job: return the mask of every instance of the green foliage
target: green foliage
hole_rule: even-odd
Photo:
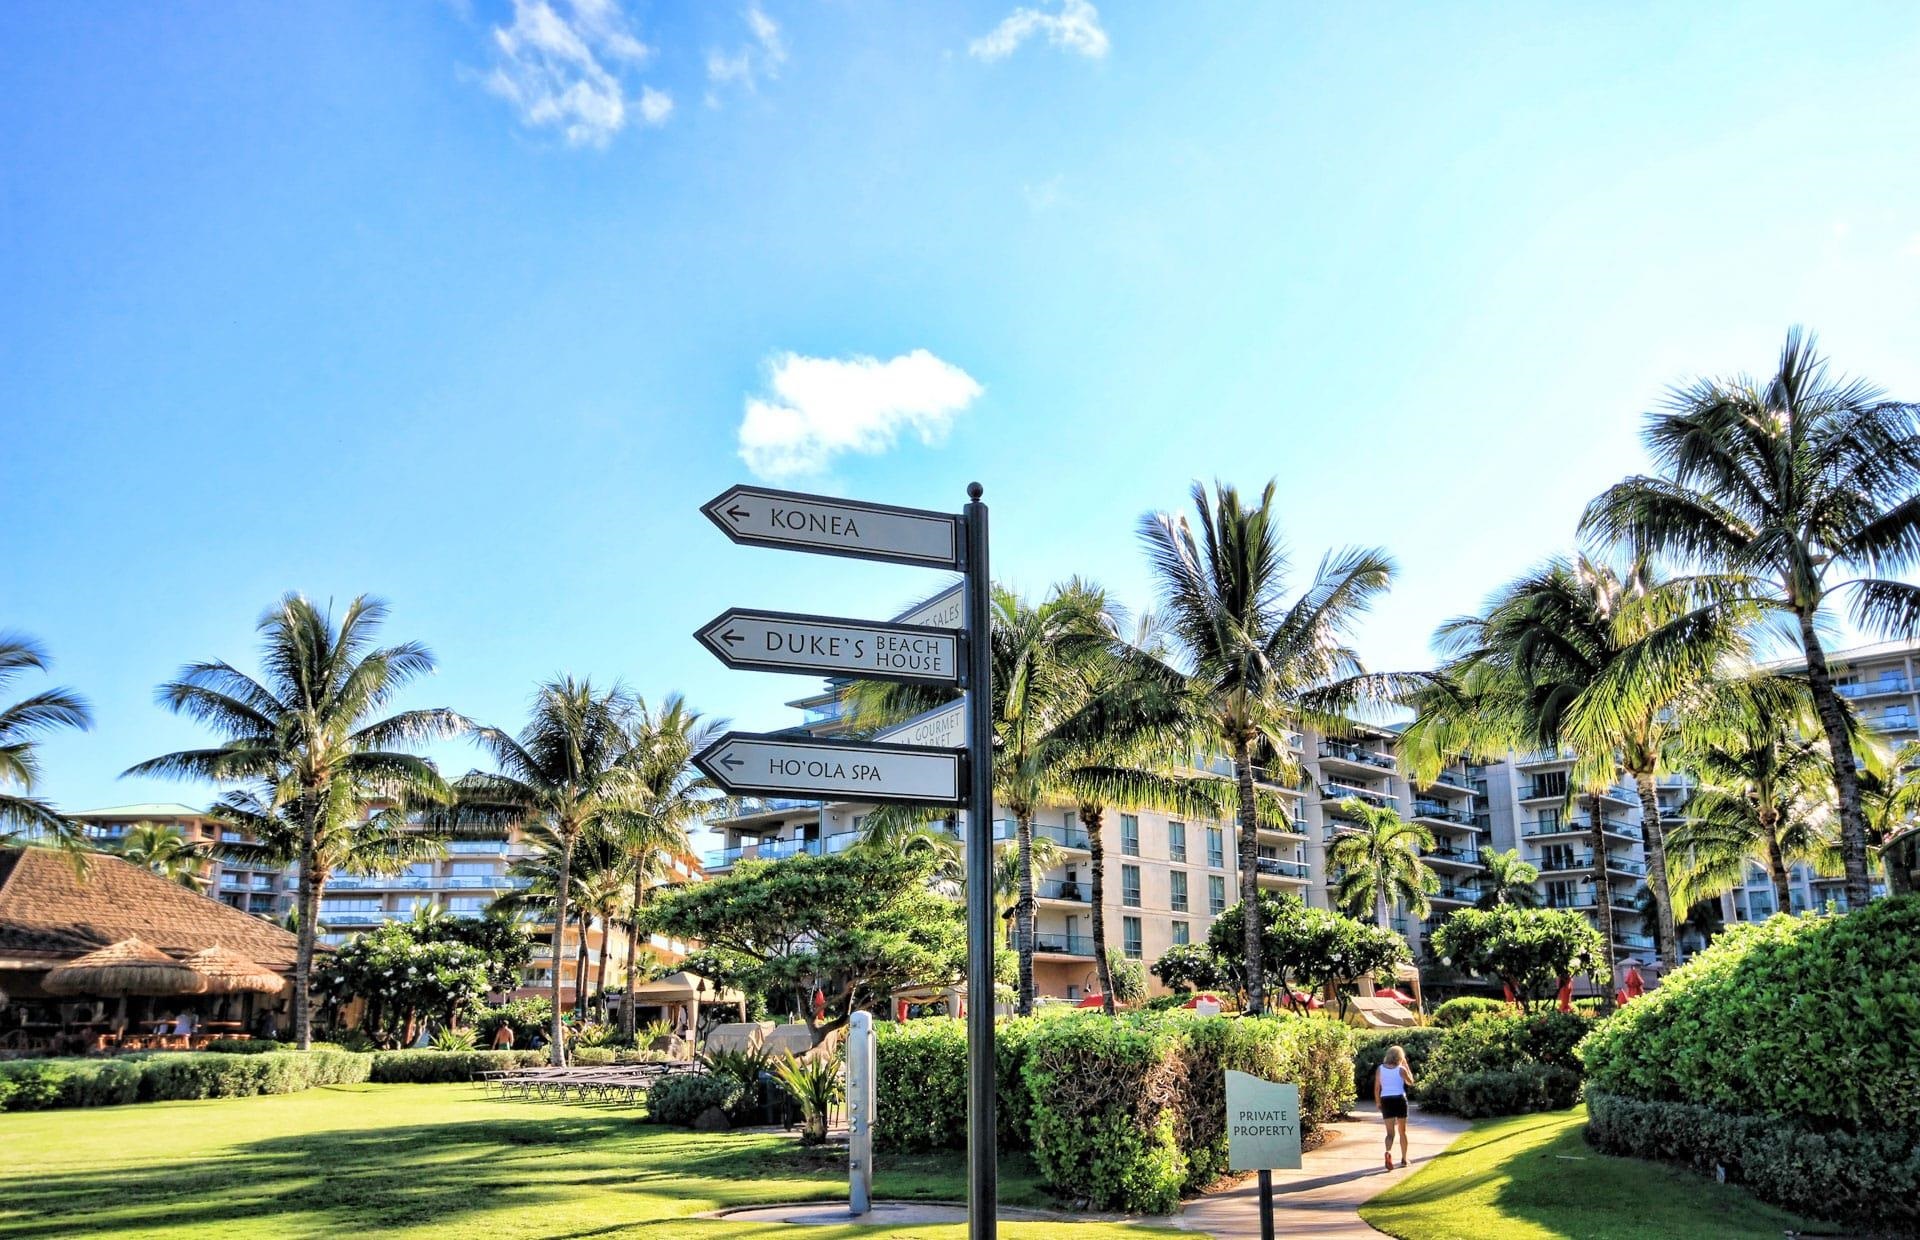
[[[1143,964],[1114,949],[1108,949],[1109,974],[1111,978],[1114,1001],[1121,1005],[1131,1005],[1139,1003],[1146,998],[1146,974]]]
[[[476,1049],[476,1034],[472,1028],[445,1027],[437,1031],[432,1040],[433,1049],[444,1052],[469,1052]]]
[[[1717,1107],[1676,1100],[1638,1099],[1592,1089],[1588,1094],[1587,1139],[1600,1150],[1616,1154],[1673,1161],[1744,1185],[1760,1199],[1816,1216],[1842,1220],[1891,1235],[1920,1233],[1920,1166],[1911,1132],[1870,1127],[1862,1131],[1824,1130],[1790,1120],[1733,1113]]]
[[[1040,1022],[1031,1038],[1023,1076],[1032,1101],[1031,1130],[1034,1159],[1051,1184],[1066,1195],[1089,1200],[1094,1208],[1166,1214],[1176,1206],[1188,1172],[1188,1159],[1180,1147],[1176,1116],[1184,1075],[1178,1053],[1181,1037],[1165,1020],[1110,1020],[1101,1015],[1091,1018],[1066,1018]]]
[[[439,923],[391,922],[354,937],[335,952],[319,970],[313,989],[336,1005],[356,996],[368,1002],[366,1023],[398,1033],[410,1014],[428,1014],[450,1025],[459,1014],[477,1006],[490,987],[488,961],[479,948],[458,941],[425,939],[425,928]]]
[[[272,1039],[223,1038],[210,1040],[203,1049],[210,1052],[236,1054],[250,1054],[269,1053],[285,1049],[285,1045]]]
[[[1605,942],[1583,914],[1573,910],[1535,909],[1503,906],[1491,909],[1460,909],[1451,914],[1432,937],[1432,950],[1445,966],[1507,984],[1525,1007],[1555,994],[1566,978],[1585,973],[1603,985],[1610,981]]]
[[[1478,996],[1460,996],[1440,1004],[1433,1013],[1433,1021],[1442,1027],[1455,1025],[1480,1016],[1506,1014],[1510,1006],[1502,1001]]]
[[[804,1060],[796,1059],[789,1051],[773,1067],[774,1078],[799,1107],[803,1118],[803,1143],[816,1144],[825,1142],[832,1109],[846,1097],[844,1065],[838,1057],[817,1056]]]
[[[1910,1153],[1920,1150],[1920,1060],[1912,1050],[1920,1013],[1920,895],[1877,901],[1846,916],[1775,917],[1763,923],[1731,927],[1710,946],[1645,996],[1628,1004],[1581,1045],[1592,1090],[1617,1097],[1705,1106],[1730,1115],[1758,1116],[1820,1132],[1863,1133],[1873,1129],[1903,1135]]]
[[[484,1072],[541,1065],[549,1061],[546,1052],[530,1050],[446,1052],[429,1048],[376,1052],[371,1057],[370,1080],[380,1083],[440,1083],[478,1080]]]
[[[1399,934],[1325,909],[1312,908],[1292,894],[1260,894],[1263,969],[1273,991],[1291,1006],[1291,994],[1280,990],[1281,979],[1310,994],[1329,986],[1383,973],[1411,957],[1405,941]],[[1244,905],[1233,905],[1215,920],[1209,931],[1207,946],[1233,989],[1243,988]]]
[[[520,986],[521,972],[531,959],[534,945],[526,925],[503,916],[470,917],[442,916],[421,923],[418,933],[423,941],[458,942],[477,949],[487,973],[489,990],[510,991]]]
[[[1152,967],[1152,972],[1164,985],[1177,992],[1176,1003],[1185,1001],[1177,996],[1193,991],[1224,991],[1236,988],[1235,979],[1220,962],[1207,943],[1187,943],[1172,947]]]
[[[966,1080],[967,1039],[964,1021],[937,1017],[901,1022],[882,1022],[875,1025],[875,1142],[884,1151],[917,1151],[964,1147],[967,1099]],[[1005,1111],[1024,1090],[999,1090],[1002,1129],[1006,1127]],[[1007,1065],[998,1063],[1004,1079]]]
[[[710,1108],[732,1115],[742,1106],[745,1091],[737,1079],[724,1075],[688,1072],[668,1075],[655,1082],[648,1090],[647,1103],[650,1116],[655,1122],[687,1127]]]
[[[610,1046],[579,1046],[571,1055],[572,1062],[579,1066],[608,1066],[616,1062],[616,1049]]]
[[[1228,1170],[1224,1074],[1229,1068],[1270,1080],[1295,1082],[1300,1086],[1302,1131],[1309,1133],[1343,1113],[1354,1101],[1353,1076],[1354,1031],[1341,1022],[1325,1018],[1291,1016],[1281,1013],[1236,1019],[1206,1018],[1178,1012],[1168,1018],[1187,1034],[1187,1090],[1184,1106],[1184,1146],[1190,1163],[1183,1192],[1199,1191]]]
[[[1550,1011],[1523,1015],[1483,1015],[1445,1029],[1438,1045],[1429,1055],[1424,1074],[1415,1069],[1418,1097],[1429,1107],[1470,1117],[1515,1113],[1497,1108],[1511,1104],[1525,1110],[1571,1106],[1577,1100],[1582,1068],[1574,1048],[1597,1026],[1591,1018],[1575,1013]]]
[[[818,984],[826,1002],[825,1030],[843,1027],[853,1011],[884,1002],[900,985],[956,982],[965,976],[965,922],[957,904],[929,888],[929,859],[855,849],[824,856],[798,856],[777,862],[744,862],[722,877],[658,893],[644,912],[647,930],[703,944],[706,949],[687,961],[688,970],[751,993],[803,993]],[[812,1022],[811,1006],[802,1014]]]
[[[281,1051],[254,1054],[188,1053],[96,1059],[24,1060],[0,1064],[0,1094],[4,1094],[4,1110],[25,1110],[120,1105],[136,1102],[290,1093],[320,1085],[366,1081],[370,1057],[335,1050]]]
[[[513,999],[499,1006],[478,1008],[472,1022],[482,1045],[488,1045],[502,1023],[513,1029],[516,1047],[525,1048],[535,1034],[544,1034],[550,1025],[552,1008],[550,996],[542,995],[536,997]]]
[[[1407,1064],[1418,1082],[1424,1078],[1430,1058],[1440,1045],[1446,1033],[1446,1029],[1434,1027],[1411,1027],[1402,1029],[1356,1031],[1353,1064],[1355,1096],[1362,1100],[1372,1099],[1375,1071],[1383,1061],[1388,1048],[1395,1045],[1401,1046],[1407,1058]]]

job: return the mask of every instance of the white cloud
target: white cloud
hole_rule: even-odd
[[[768,360],[767,393],[748,397],[738,431],[739,455],[756,476],[770,480],[820,473],[843,453],[874,455],[890,450],[903,431],[913,431],[924,444],[940,443],[953,420],[984,392],[968,373],[921,348],[883,362],[873,357],[819,358],[784,352]]]
[[[617,0],[538,0],[513,0],[513,23],[492,29],[497,61],[484,81],[488,90],[512,104],[528,127],[556,129],[569,145],[603,147],[632,121],[635,101],[641,124],[662,124],[673,107],[669,95],[645,86],[636,101],[629,98],[625,78],[651,57],[652,51],[635,33]]]
[[[1041,34],[1051,46],[1094,59],[1104,57],[1109,49],[1109,39],[1100,22],[1097,10],[1089,0],[1060,0],[1058,14],[1039,8],[1017,8],[986,35],[971,42],[968,49],[971,55],[981,60],[994,61],[1008,57],[1030,38]]]
[[[781,66],[788,57],[779,26],[755,3],[746,10],[744,19],[752,36],[751,40],[743,43],[730,55],[711,48],[707,55],[707,77],[711,87],[706,96],[709,106],[719,106],[718,88],[735,84],[752,93],[760,80],[777,78]]]

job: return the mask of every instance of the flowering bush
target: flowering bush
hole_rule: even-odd
[[[342,946],[320,970],[315,989],[325,1002],[337,1006],[356,996],[368,1002],[361,1027],[371,1033],[399,1034],[418,1016],[450,1024],[477,1007],[489,988],[488,962],[482,949],[457,941],[421,941],[411,924],[392,923],[359,935]]]

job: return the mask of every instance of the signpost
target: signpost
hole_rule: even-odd
[[[901,682],[951,686],[960,684],[960,637],[953,630],[734,608],[724,612],[694,634],[730,668],[872,678]]]
[[[1225,1071],[1230,1170],[1258,1171],[1262,1240],[1274,1240],[1272,1169],[1297,1169],[1301,1166],[1299,1090],[1297,1084],[1271,1082],[1234,1070]]]
[[[695,636],[730,667],[965,687],[967,696],[885,730],[873,741],[841,741],[801,736],[728,732],[695,758],[695,764],[721,787],[735,793],[966,807],[968,1035],[968,1208],[970,1240],[993,1240],[997,1233],[996,1089],[993,966],[995,923],[992,906],[991,615],[987,509],[975,482],[961,515],[734,485],[702,507],[701,511],[737,544],[961,571],[964,578],[885,623],[730,608]],[[856,1209],[864,1197],[862,1175],[871,1176],[871,1157],[854,1155]]]

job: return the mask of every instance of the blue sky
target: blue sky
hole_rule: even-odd
[[[784,725],[806,681],[723,671],[689,635],[726,605],[879,615],[937,585],[924,572],[731,547],[695,510],[753,461],[783,485],[927,506],[957,505],[977,477],[993,509],[996,573],[1029,591],[1081,572],[1137,607],[1151,598],[1133,527],[1145,510],[1181,506],[1191,479],[1280,480],[1285,524],[1304,569],[1329,545],[1384,544],[1402,565],[1398,587],[1359,635],[1375,666],[1425,666],[1432,627],[1570,539],[1584,499],[1639,464],[1637,418],[1672,380],[1768,365],[1789,323],[1815,326],[1838,367],[1920,395],[1920,13],[1906,5],[1386,6],[760,0],[758,4],[419,2],[311,6],[7,4],[0,13],[0,483],[0,626],[36,634],[97,709],[97,729],[48,743],[46,793],[70,808],[209,790],[115,778],[128,764],[201,737],[151,703],[152,688],[191,657],[252,663],[254,618],[280,592],[389,598],[392,636],[430,643],[442,670],[409,699],[517,727],[535,681],[563,670],[689,697],[745,727]]]

